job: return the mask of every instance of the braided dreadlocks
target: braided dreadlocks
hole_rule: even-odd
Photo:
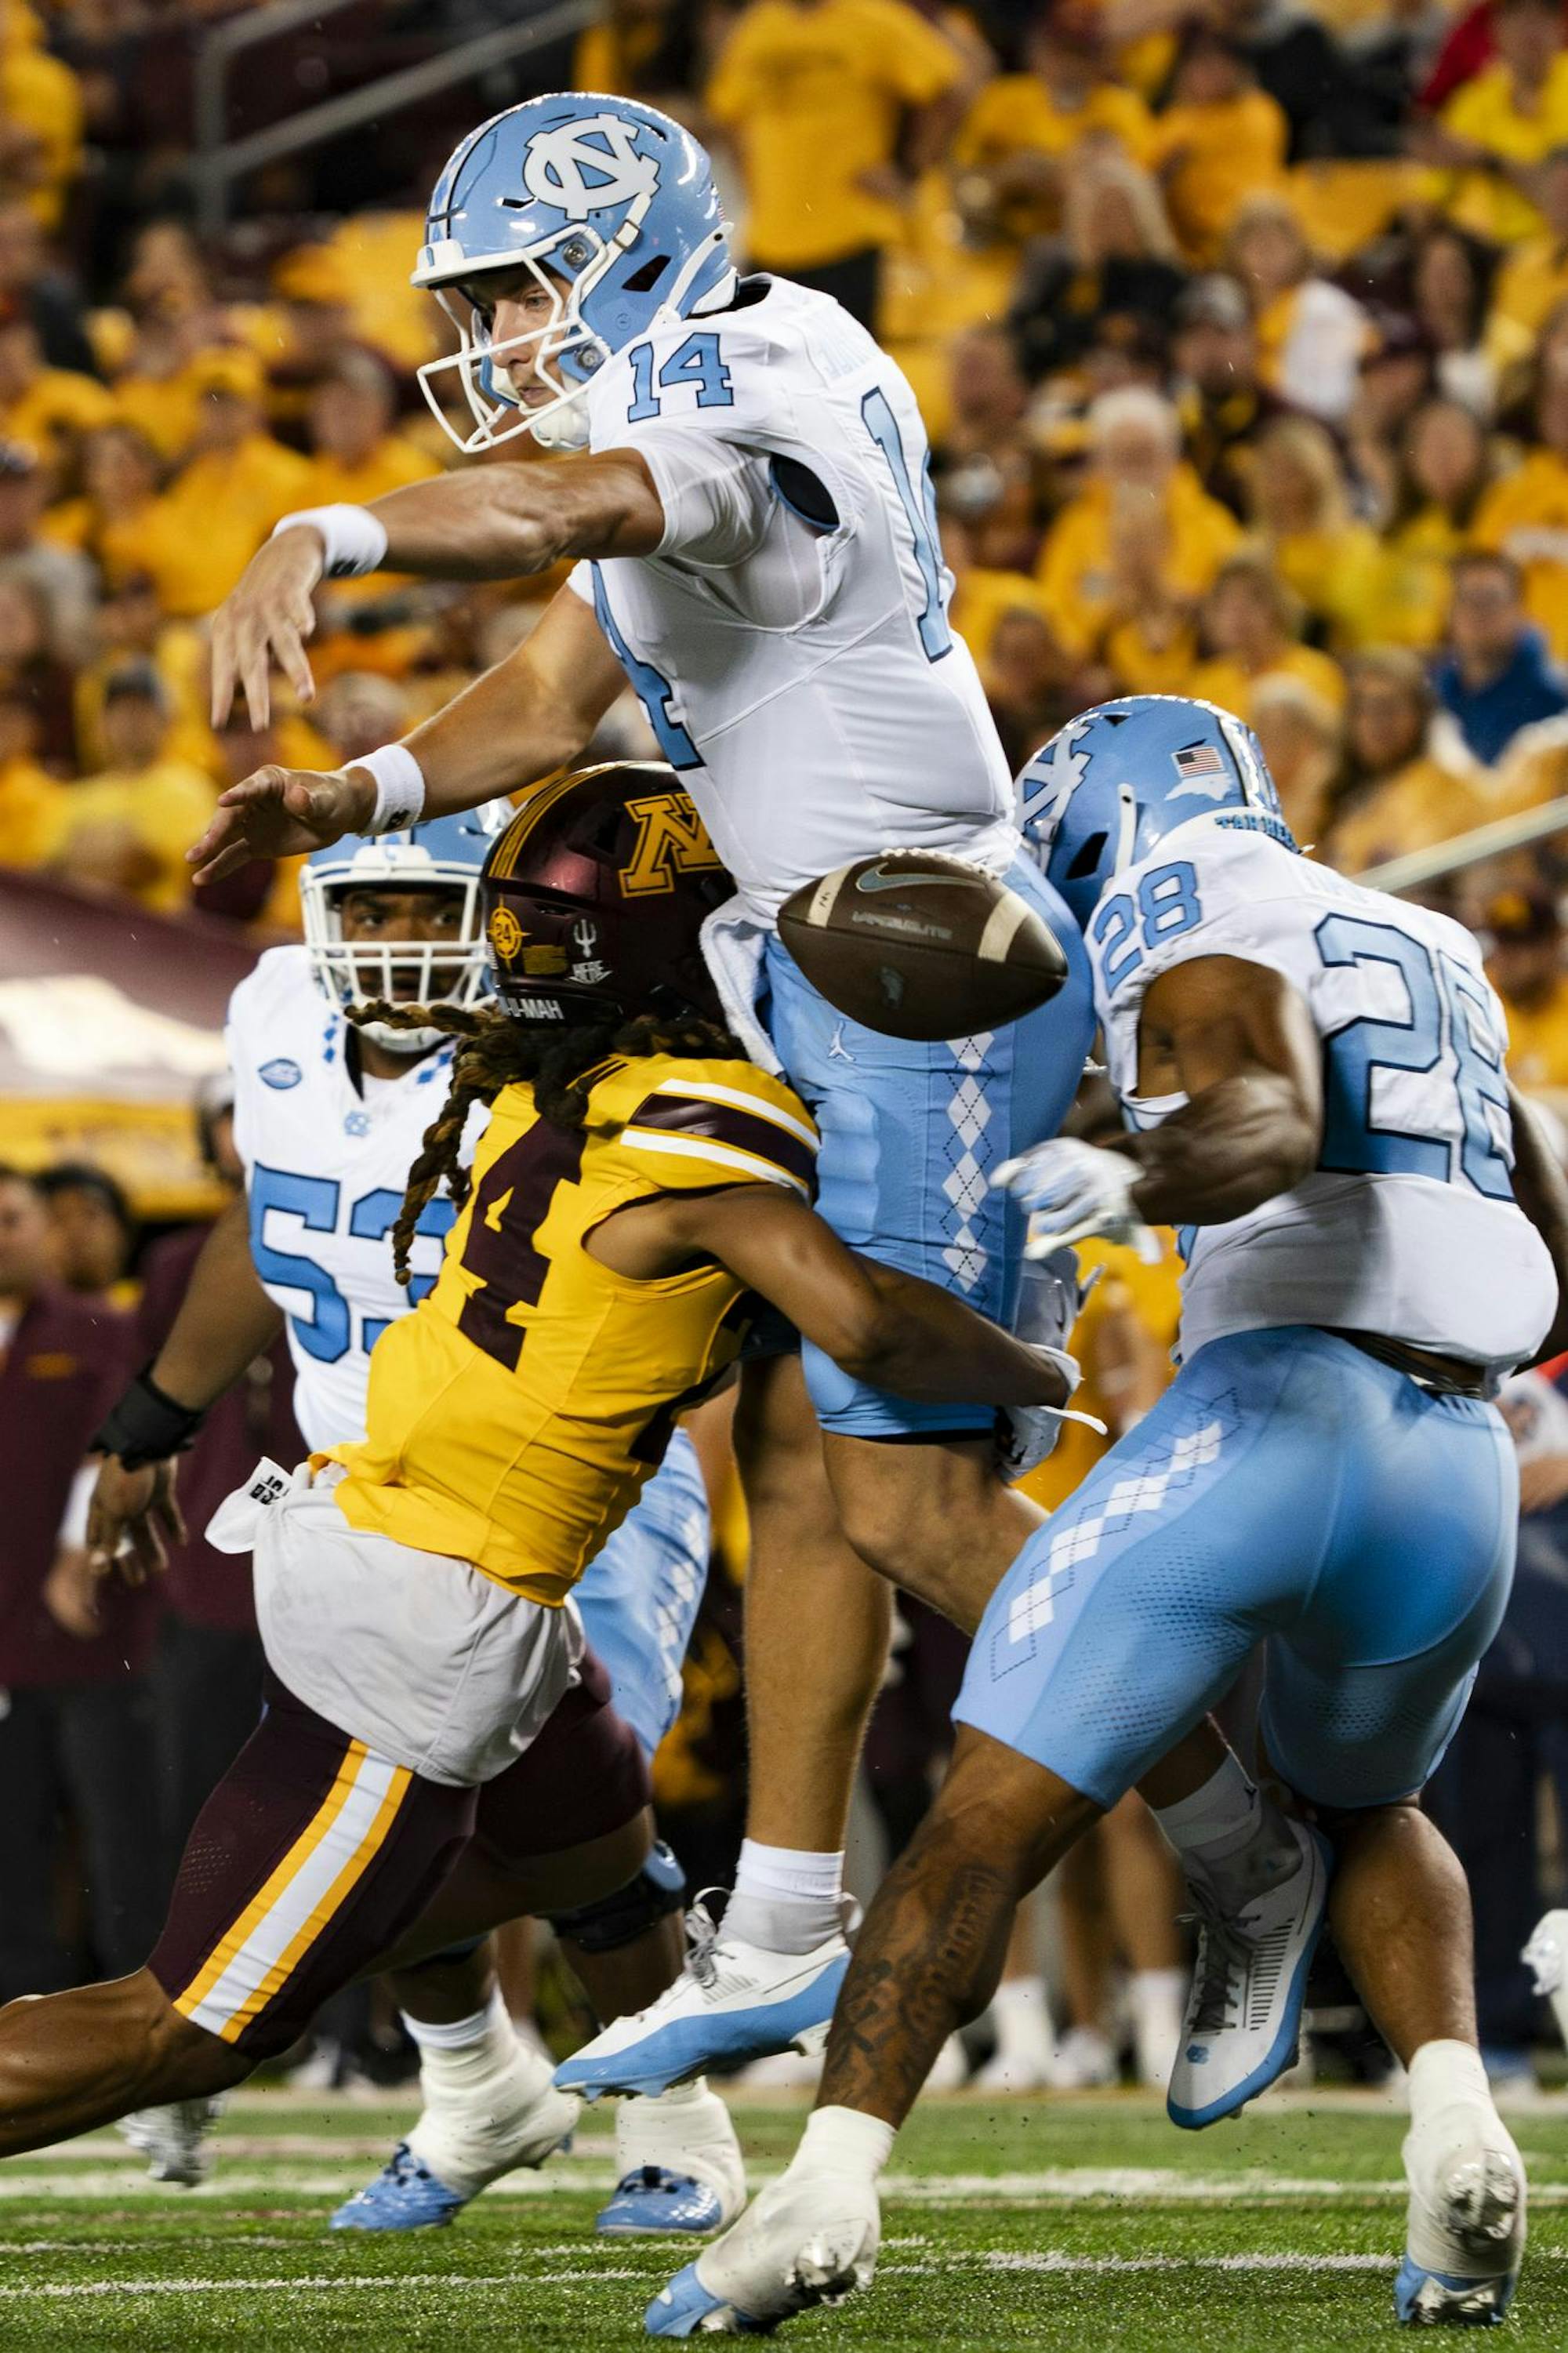
[[[404,1203],[391,1235],[396,1280],[405,1287],[411,1280],[410,1255],[419,1217],[443,1185],[460,1208],[470,1192],[470,1175],[458,1160],[462,1136],[474,1103],[490,1104],[510,1083],[529,1082],[540,1117],[571,1132],[586,1129],[592,1079],[608,1060],[666,1055],[693,1059],[748,1060],[744,1047],[721,1027],[693,1015],[644,1015],[628,1021],[618,1017],[551,1030],[531,1028],[490,1006],[466,1008],[446,1003],[424,1006],[373,1001],[351,1008],[349,1018],[357,1027],[374,1022],[396,1029],[434,1029],[461,1039],[453,1060],[450,1091],[409,1172]]]

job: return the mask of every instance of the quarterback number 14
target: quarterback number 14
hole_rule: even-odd
[[[695,390],[697,408],[733,406],[732,377],[721,358],[718,334],[708,332],[692,333],[665,359],[655,378],[653,345],[646,343],[634,346],[628,355],[633,375],[635,397],[626,416],[629,423],[644,422],[661,415],[660,391]]]

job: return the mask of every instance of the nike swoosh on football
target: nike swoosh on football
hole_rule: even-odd
[[[910,887],[931,887],[953,883],[971,885],[979,883],[983,878],[955,871],[934,874],[889,874],[884,870],[878,868],[858,876],[855,886],[858,892],[868,893]]]

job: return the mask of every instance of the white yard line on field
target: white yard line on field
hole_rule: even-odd
[[[223,2279],[128,2279],[0,2286],[0,2299],[20,2303],[115,2297],[179,2297],[244,2292],[247,2295],[400,2291],[434,2288],[448,2295],[477,2289],[589,2286],[653,2281],[652,2270],[606,2266],[585,2269],[479,2274],[416,2274],[358,2276],[342,2274],[257,2277],[237,2274]],[[941,2261],[884,2263],[879,2275],[884,2279],[959,2271],[1091,2275],[1246,2272],[1322,2274],[1389,2273],[1394,2268],[1393,2257],[1371,2253],[1318,2253],[1302,2251],[1210,2256],[1094,2256],[1049,2253],[945,2253]],[[1562,2251],[1531,2252],[1531,2267],[1563,2265],[1568,2258]]]
[[[1370,2198],[1402,2199],[1407,2194],[1404,2180],[1277,2176],[1262,2171],[1201,2177],[1165,2168],[1063,2168],[1033,2171],[894,2174],[883,2178],[884,2194],[916,2204],[1067,2203],[1114,2200],[1202,2206],[1237,2202],[1269,2205]],[[182,2211],[272,2195],[336,2199],[352,2185],[342,2166],[221,2164],[214,2179],[195,2190],[173,2191],[146,2179],[143,2159],[126,2149],[122,2165],[72,2168],[60,2161],[88,2146],[78,2142],[59,2150],[34,2153],[0,2164],[0,2200],[55,2201],[135,2198],[162,2200]],[[582,2174],[610,2158],[606,2150],[553,2158],[543,2171],[513,2173],[488,2192],[488,2200],[580,2195],[596,2186]],[[1568,2180],[1531,2182],[1531,2200],[1539,2207],[1568,2204]],[[753,2170],[754,2189],[776,2178],[777,2168]]]

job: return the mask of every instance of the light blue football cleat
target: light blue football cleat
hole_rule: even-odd
[[[1395,2281],[1394,2297],[1397,2318],[1405,2326],[1499,2326],[1504,2321],[1517,2286],[1517,2272],[1497,2278],[1473,2277],[1426,2271],[1405,2255]]]
[[[678,2274],[649,2305],[645,2315],[645,2331],[651,2336],[684,2337],[699,2333],[770,2334],[774,2325],[773,2320],[754,2317],[701,2285],[695,2262]]]
[[[747,2200],[744,2165],[731,2118],[721,2097],[699,2082],[657,2099],[636,2097],[620,2102],[616,2112],[617,2187],[595,2221],[598,2232],[610,2236],[706,2234],[723,2228],[742,2215]]]
[[[331,2216],[330,2228],[335,2231],[405,2232],[448,2225],[472,2196],[447,2187],[404,2142],[399,2144],[383,2171],[348,2200]]]
[[[556,2087],[593,2101],[606,2094],[658,2094],[715,2066],[731,2067],[791,2049],[811,2055],[821,2050],[850,1957],[847,1943],[840,1931],[805,1955],[780,1955],[725,1935],[700,1903],[688,1915],[690,1952],[686,1968],[671,1987],[646,2010],[617,2020],[555,2070]]]
[[[1329,1842],[1305,1823],[1290,1820],[1287,1826],[1301,1857],[1290,1876],[1256,1894],[1235,1917],[1226,1915],[1198,1873],[1189,1870],[1188,1887],[1197,1913],[1199,1941],[1193,1986],[1167,2094],[1167,2114],[1183,2129],[1199,2129],[1237,2112],[1295,2063],[1311,1961],[1326,1919],[1332,1856]]]
[[[602,2235],[625,2236],[677,2233],[707,2234],[718,2229],[725,2217],[719,2194],[707,2184],[658,2165],[646,2164],[624,2175],[596,2218],[595,2231]]]
[[[580,2105],[554,2089],[548,2077],[548,2059],[520,2050],[512,2065],[518,2104],[500,2120],[495,2115],[493,2091],[472,2116],[426,2110],[409,2139],[399,2143],[383,2171],[335,2211],[329,2226],[335,2231],[401,2232],[445,2226],[489,2183],[520,2168],[537,2168],[553,2153],[569,2147]]]
[[[765,2334],[791,2317],[826,2305],[836,2305],[871,2283],[880,2238],[876,2186],[868,2179],[814,2173],[784,2176],[767,2188],[732,2227],[660,2290],[645,2312],[645,2331],[651,2336],[687,2337],[699,2333]]]

